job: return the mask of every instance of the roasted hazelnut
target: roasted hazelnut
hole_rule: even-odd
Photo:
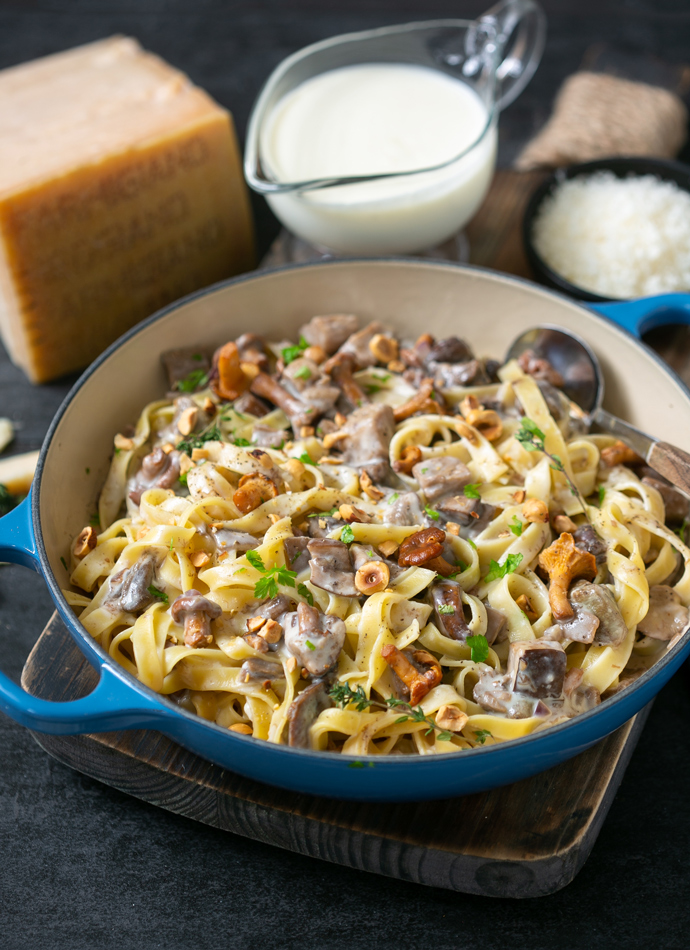
[[[457,733],[461,732],[470,717],[455,706],[449,705],[442,705],[436,713],[435,719],[436,725],[440,728],[444,730]]]
[[[366,563],[356,572],[355,579],[355,585],[362,594],[369,595],[383,590],[387,587],[390,577],[390,572],[388,566],[382,561],[373,560]]]
[[[549,512],[548,507],[544,501],[534,498],[530,498],[524,503],[523,512],[522,512],[524,520],[531,523],[549,523]]]
[[[198,418],[199,411],[195,405],[184,410],[181,414],[177,424],[178,431],[184,436],[188,436],[194,431]]]
[[[74,544],[73,551],[75,557],[81,559],[97,546],[97,532],[93,526],[86,526],[77,537]]]
[[[378,362],[387,364],[397,359],[399,351],[398,342],[392,337],[382,334],[375,334],[369,342],[369,350]]]
[[[242,476],[237,489],[233,495],[233,501],[237,508],[244,514],[254,510],[267,501],[277,496],[278,492],[274,482],[268,476],[258,473],[253,473]]]

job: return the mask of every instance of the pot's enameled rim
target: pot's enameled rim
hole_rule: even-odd
[[[84,648],[84,652],[98,665],[106,664],[132,690],[160,704],[161,718],[182,717],[198,728],[209,729],[229,741],[244,742],[251,737],[240,736],[179,707],[165,697],[136,680],[102,649],[81,625],[66,600],[50,566],[40,524],[40,495],[45,460],[53,438],[68,408],[83,386],[116,351],[138,334],[182,307],[232,286],[285,272],[315,268],[386,264],[403,265],[422,268],[447,269],[479,274],[500,283],[515,284],[586,310],[597,319],[614,327],[650,355],[661,370],[679,384],[690,403],[690,390],[656,353],[618,323],[561,293],[542,287],[522,278],[502,274],[481,266],[391,257],[387,258],[350,258],[332,261],[290,264],[242,275],[222,281],[185,296],[161,309],[125,333],[102,353],[77,380],[61,404],[50,426],[41,450],[34,477],[32,495],[32,523],[41,572],[63,619]],[[432,756],[410,757],[411,768],[424,771],[447,767],[465,760],[469,756],[496,756],[544,740],[582,729],[596,716],[601,716],[621,703],[628,703],[636,693],[643,689],[684,651],[690,652],[690,638],[685,644],[680,641],[632,684],[598,706],[567,721],[538,732],[490,746]],[[288,747],[256,739],[265,746],[267,754],[287,756],[293,762],[298,755],[303,761],[341,763],[348,766],[358,762],[375,761],[377,769],[400,766],[400,757],[353,755]],[[609,733],[605,729],[595,742]]]

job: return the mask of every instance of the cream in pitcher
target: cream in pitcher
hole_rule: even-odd
[[[349,253],[394,253],[422,249],[450,236],[476,211],[488,188],[495,162],[496,130],[486,106],[468,84],[427,67],[402,63],[359,64],[329,71],[306,81],[280,100],[267,119],[261,141],[265,164],[279,181],[305,182],[317,179],[399,173],[394,176],[318,190],[268,196],[269,203],[291,230],[311,241]],[[399,175],[429,168],[436,169],[419,174]]]
[[[534,0],[503,0],[476,21],[447,19],[400,25],[330,38],[292,54],[272,72],[255,105],[248,126],[244,173],[251,187],[265,196],[282,223],[299,238],[339,253],[367,255],[413,253],[438,245],[459,231],[476,212],[489,186],[495,162],[497,116],[522,90],[538,65],[544,41],[544,16]]]

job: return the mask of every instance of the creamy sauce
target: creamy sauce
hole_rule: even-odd
[[[496,136],[487,110],[477,94],[463,82],[426,67],[401,64],[365,64],[336,69],[310,79],[284,97],[269,116],[261,135],[261,153],[268,170],[281,182],[300,182],[320,178],[417,171],[450,162],[445,168],[399,178],[268,197],[273,209],[290,229],[306,239],[347,253],[389,253],[419,250],[446,239],[466,223],[475,212],[488,187],[494,167]]]

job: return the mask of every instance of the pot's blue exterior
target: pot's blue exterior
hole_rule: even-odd
[[[359,760],[336,754],[298,750],[238,735],[184,711],[137,682],[104,654],[82,627],[60,593],[42,546],[38,499],[33,493],[17,508],[0,520],[0,558],[35,569],[46,577],[59,612],[75,641],[100,673],[100,682],[92,694],[74,702],[54,703],[32,697],[0,672],[0,708],[22,725],[38,731],[56,734],[94,733],[118,729],[151,728],[164,733],[187,748],[228,769],[257,780],[307,794],[357,800],[386,801],[422,800],[468,794],[519,780],[558,764],[584,750],[622,725],[650,701],[690,654],[690,640],[675,649],[633,684],[596,709],[546,731],[506,743],[447,755],[409,758],[374,756]],[[668,310],[668,298],[651,298],[645,301],[601,307],[604,314],[631,330],[640,326],[646,315]],[[690,296],[672,295],[673,307],[690,315]]]

